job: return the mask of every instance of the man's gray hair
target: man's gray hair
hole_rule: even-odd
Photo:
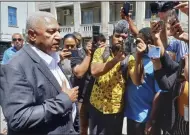
[[[24,40],[23,35],[20,33],[16,33],[12,34],[12,41],[15,35],[19,35],[22,39],[23,40]]]
[[[40,11],[38,11],[33,13],[27,18],[26,23],[26,34],[28,30],[31,29],[35,29],[37,22],[38,22],[42,19],[51,18],[56,18],[53,16],[54,15],[48,12]]]
[[[127,33],[129,28],[129,25],[127,21],[123,19],[119,21],[114,25],[114,29],[113,34],[116,32],[117,33]]]

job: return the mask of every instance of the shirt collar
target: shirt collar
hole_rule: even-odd
[[[56,62],[56,65],[60,60],[59,53],[57,52],[52,53],[49,55],[45,53],[39,49],[34,46],[30,45],[31,47],[40,57],[41,58],[46,62],[46,64],[50,65],[52,62]]]
[[[13,46],[12,46],[11,50],[15,52],[17,52],[16,48]]]

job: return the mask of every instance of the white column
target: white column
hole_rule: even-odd
[[[57,20],[57,11],[55,6],[55,2],[50,2],[50,11],[54,16]]]
[[[187,32],[188,32],[188,16],[180,11],[179,12],[179,16],[178,17],[181,25],[183,29]]]
[[[136,5],[136,14],[135,19],[137,28],[139,29],[143,28],[144,24],[145,14],[145,2],[138,2],[137,0]]]
[[[73,2],[74,4],[74,30],[75,32],[79,32],[80,34],[81,30],[80,32],[81,18],[81,7],[80,2]]]
[[[110,12],[109,9],[109,2],[101,2],[101,34],[102,32],[105,36],[107,40],[108,43],[109,41],[109,33],[108,35],[109,29],[109,15],[110,17],[109,12]]]
[[[39,6],[40,2],[35,2],[35,11],[39,11]]]

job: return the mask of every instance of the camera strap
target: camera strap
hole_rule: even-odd
[[[120,68],[122,72],[122,76],[125,81],[125,83],[126,83],[128,76],[127,78],[128,74],[127,76],[128,67],[128,63],[130,55],[127,55],[123,61],[121,61],[120,65],[121,63],[121,68]]]
[[[102,55],[103,62],[106,62],[109,57],[111,54],[111,50],[109,46],[107,46],[107,48],[106,46]]]

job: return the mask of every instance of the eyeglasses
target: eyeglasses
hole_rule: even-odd
[[[16,40],[21,41],[23,40],[21,38],[15,39],[17,38],[13,38],[12,41],[18,41]]]

